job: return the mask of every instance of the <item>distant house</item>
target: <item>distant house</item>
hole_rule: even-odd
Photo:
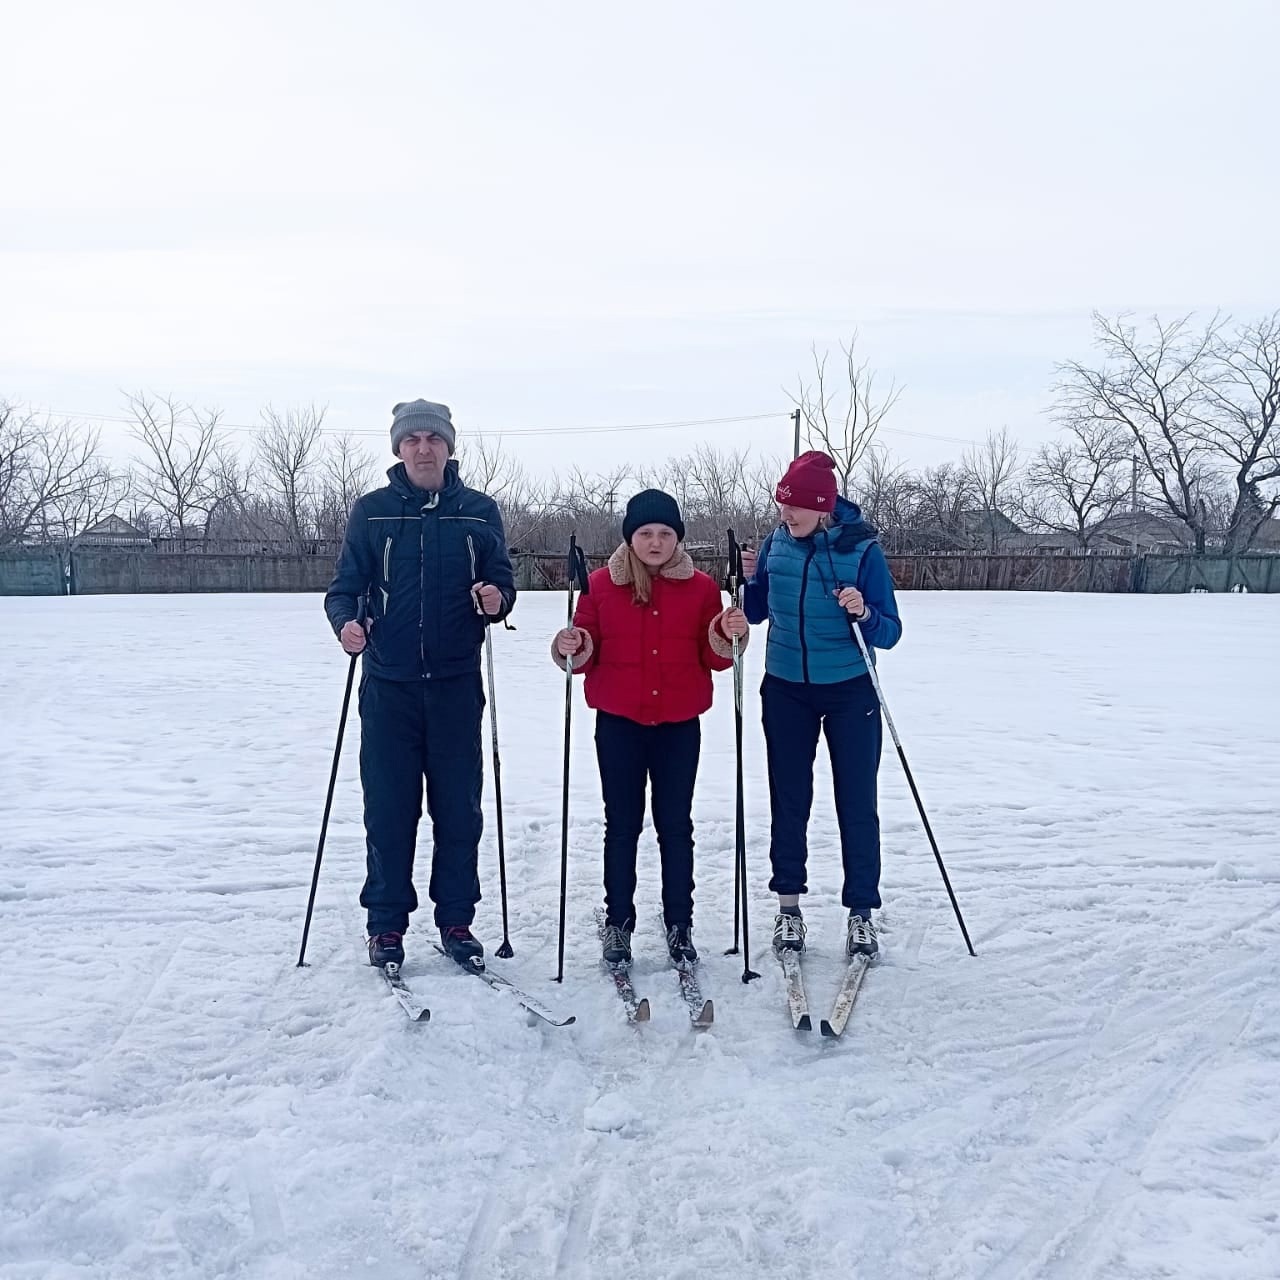
[[[1003,513],[995,510],[978,509],[959,512],[958,525],[963,537],[976,549],[986,549],[994,546],[997,550],[1012,548],[1025,536],[1022,529]]]
[[[1135,548],[1139,553],[1187,551],[1193,548],[1193,539],[1189,529],[1182,522],[1145,511],[1116,513],[1096,523],[1092,528],[1091,545],[1100,550],[1129,550]]]
[[[151,548],[152,541],[145,533],[118,516],[112,514],[93,524],[73,541],[76,548]]]
[[[1280,552],[1280,518],[1273,517],[1263,522],[1257,530],[1250,546],[1250,551],[1265,552]]]
[[[1058,531],[1020,533],[1011,544],[1012,549],[1035,554],[1046,553],[1081,553],[1082,549],[1079,539],[1075,534]]]

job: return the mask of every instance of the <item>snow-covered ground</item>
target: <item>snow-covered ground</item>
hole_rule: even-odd
[[[599,967],[592,930],[602,825],[588,715],[578,697],[574,723],[570,921],[565,985],[555,987],[563,682],[545,656],[564,598],[524,596],[514,632],[496,635],[515,960],[490,962],[579,1019],[567,1030],[539,1025],[431,951],[428,912],[409,935],[407,975],[434,1010],[429,1024],[411,1025],[363,959],[358,891],[363,858],[354,720],[347,739],[306,970],[294,967],[346,666],[313,596],[0,600],[5,643],[0,751],[0,1275],[7,1280],[245,1277],[292,1280],[542,1277],[805,1277],[1275,1280],[1280,1267],[1280,596],[904,595],[905,641],[880,663],[886,689],[979,955],[968,958],[892,750],[882,768],[886,961],[869,974],[843,1041],[792,1032],[768,946],[767,811],[756,697],[763,636],[750,649],[747,779],[754,985],[722,951],[732,939],[733,743],[729,676],[706,723],[698,798],[698,937],[717,1014],[713,1030],[694,1034],[663,963],[652,836],[644,838],[636,975],[654,1020],[632,1029]],[[833,809],[824,772],[812,831],[810,996],[823,1009],[835,986],[841,920]],[[501,936],[492,823],[488,825],[478,932],[493,948]]]

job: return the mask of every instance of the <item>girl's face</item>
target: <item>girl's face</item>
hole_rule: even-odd
[[[632,536],[631,547],[640,560],[649,568],[658,568],[667,563],[675,553],[678,541],[675,530],[666,525],[651,523],[639,527]]]
[[[783,504],[779,504],[780,521],[795,538],[804,538],[812,535],[817,529],[822,518],[819,512]]]

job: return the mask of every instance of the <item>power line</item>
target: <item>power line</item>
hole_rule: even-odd
[[[501,428],[467,427],[466,434],[478,437],[520,438],[625,433],[732,424],[791,417],[790,413],[775,411],[748,415],[642,423]],[[134,425],[137,420],[128,416],[47,408],[39,411],[47,415],[94,423]],[[876,432],[957,445],[977,445],[982,442],[966,437],[956,437],[881,425]],[[385,438],[388,432],[374,428],[342,428],[321,426],[320,434],[378,438]],[[262,430],[262,424],[220,423],[217,429],[235,433],[256,433]],[[35,406],[27,405],[30,410],[35,411]]]
[[[500,428],[468,427],[465,433],[476,436],[514,437],[629,432],[739,423],[785,417],[780,411],[765,413],[713,418],[677,420],[647,423],[629,423],[602,425],[580,425],[565,427]],[[94,423],[135,424],[136,419],[122,415],[47,408],[39,411],[47,415]],[[385,437],[388,433],[382,429],[321,427],[322,434]],[[255,433],[262,430],[262,424],[248,424],[218,422],[218,429],[222,431]],[[35,406],[27,405],[34,412]]]

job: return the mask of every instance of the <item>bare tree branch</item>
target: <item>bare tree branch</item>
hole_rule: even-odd
[[[32,415],[19,413],[14,407],[0,401],[0,545],[24,542],[60,543],[68,541],[111,508],[111,502],[120,484],[98,453],[98,435],[71,422],[37,421]]]
[[[1208,523],[1203,490],[1210,481],[1214,461],[1200,431],[1205,398],[1204,381],[1221,322],[1216,315],[1201,333],[1192,333],[1190,316],[1166,323],[1154,316],[1151,337],[1143,337],[1123,316],[1113,321],[1094,313],[1095,343],[1104,358],[1102,368],[1091,368],[1080,362],[1069,362],[1058,367],[1063,376],[1058,389],[1057,412],[1068,419],[1109,423],[1125,430],[1136,447],[1161,503],[1193,533],[1198,551],[1204,551]]]
[[[786,393],[800,411],[806,441],[810,448],[819,448],[835,459],[837,480],[841,493],[847,493],[853,475],[874,440],[881,423],[901,395],[901,389],[892,380],[884,394],[878,398],[875,390],[876,374],[866,361],[858,363],[855,354],[859,334],[855,332],[849,343],[840,345],[844,357],[843,386],[828,389],[827,353],[819,356],[815,347],[811,350],[816,373],[813,386],[800,382],[796,393]]]
[[[1065,421],[1066,438],[1043,445],[1025,470],[1026,486],[1017,507],[1024,520],[1039,529],[1071,535],[1086,552],[1097,534],[1096,526],[1121,510],[1131,497],[1124,473],[1131,454],[1128,440],[1116,424],[1089,418],[1076,418]]]
[[[165,531],[184,539],[192,528],[195,517],[205,515],[215,495],[211,482],[212,463],[219,447],[224,443],[218,428],[219,410],[198,411],[171,398],[153,398],[140,392],[128,397],[128,407],[134,422],[132,434],[147,450],[136,472],[141,497],[160,512]]]
[[[257,437],[257,455],[267,490],[286,539],[296,547],[313,535],[319,483],[318,471],[322,449],[322,428],[326,410],[313,405],[294,407],[281,414],[269,405],[262,412],[262,424]]]
[[[1199,377],[1205,403],[1194,430],[1201,442],[1224,460],[1232,492],[1228,510],[1223,514],[1223,542],[1227,555],[1246,551],[1261,525],[1280,508],[1280,418],[1280,311],[1259,321],[1238,327],[1230,336],[1217,332],[1211,345],[1207,370]]]

